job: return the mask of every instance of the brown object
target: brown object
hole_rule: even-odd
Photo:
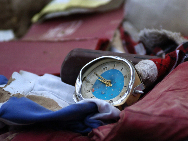
[[[132,61],[133,64],[137,64],[140,61],[144,59],[159,58],[155,56],[141,55],[132,54],[122,53],[118,53],[107,51],[94,50],[86,49],[75,49],[70,52],[69,53],[65,58],[63,63],[62,63],[60,75],[61,75],[61,80],[66,83],[71,85],[75,85],[76,79],[78,75],[80,70],[85,64],[94,59],[101,56],[117,56],[125,58],[131,61]]]
[[[0,0],[0,29],[13,29],[15,34],[18,38],[23,36],[27,31],[31,24],[31,18],[42,9],[45,5],[51,1],[52,0],[38,0],[37,2],[34,0],[28,0],[24,1],[20,0]]]

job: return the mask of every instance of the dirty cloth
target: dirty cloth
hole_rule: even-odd
[[[118,120],[120,112],[119,110],[108,103],[102,100],[84,100],[78,103],[74,103],[72,96],[74,91],[74,87],[70,85],[63,83],[59,77],[50,74],[46,74],[42,76],[37,75],[29,72],[24,71],[20,71],[20,73],[14,72],[12,77],[6,85],[0,88],[1,90],[2,97],[8,97],[8,100],[1,102],[0,115],[0,127],[3,127],[5,125],[24,125],[39,124],[55,129],[60,130],[64,129],[72,131],[79,133],[89,133],[92,129]],[[51,110],[48,104],[49,100],[53,100],[52,104],[56,104],[56,108]],[[34,98],[31,98],[31,94],[35,96]],[[41,100],[43,102],[37,102]]]

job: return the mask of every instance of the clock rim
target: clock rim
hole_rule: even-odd
[[[73,98],[75,102],[78,102],[87,98],[83,98],[82,93],[81,95],[82,80],[82,76],[88,68],[89,68],[97,63],[98,61],[106,59],[110,59],[115,60],[122,61],[128,65],[130,70],[131,75],[131,79],[128,86],[127,90],[123,97],[118,100],[111,103],[109,104],[112,104],[114,106],[118,106],[124,104],[126,100],[131,92],[135,81],[135,73],[136,73],[133,65],[130,61],[124,58],[117,56],[103,56],[99,57],[89,62],[84,66],[82,68],[80,71],[79,75],[78,75],[75,86],[75,93],[73,97]]]

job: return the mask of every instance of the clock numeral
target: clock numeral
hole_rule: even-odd
[[[114,70],[116,67],[116,62],[113,67]]]
[[[87,93],[91,92],[91,90],[86,90],[86,94]]]
[[[113,103],[113,100],[110,100],[109,103]]]
[[[107,70],[107,67],[104,67],[103,69],[104,71]]]
[[[87,81],[85,82],[90,83],[90,79],[88,77],[84,77],[82,80],[83,81]]]
[[[127,75],[125,75],[124,78],[127,78]]]
[[[121,72],[123,69],[124,68],[121,68]]]

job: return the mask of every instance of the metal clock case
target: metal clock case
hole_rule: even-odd
[[[140,78],[138,75],[136,70],[131,62],[123,58],[115,56],[103,56],[93,60],[88,63],[81,69],[75,84],[75,92],[73,97],[76,103],[77,102],[81,100],[86,99],[96,98],[104,100],[110,103],[114,106],[131,105],[137,101],[142,93],[143,93],[144,87],[143,83],[142,83]]]

